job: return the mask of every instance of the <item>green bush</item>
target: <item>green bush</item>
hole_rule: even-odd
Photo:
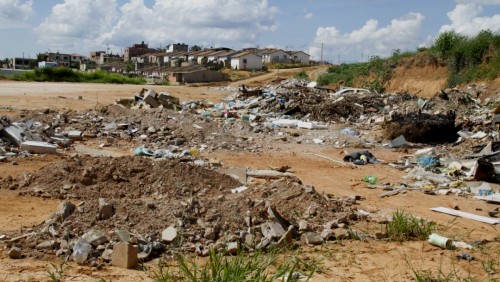
[[[438,36],[430,50],[438,54],[442,59],[446,60],[449,71],[448,87],[452,87],[456,85],[482,79],[494,79],[499,76],[500,46],[500,35],[495,35],[489,30],[484,30],[474,37],[469,38],[453,31],[444,32]]]
[[[46,68],[37,68],[32,71],[27,71],[13,76],[11,79],[21,81],[34,81],[65,82],[85,82],[102,83],[125,84],[145,84],[145,79],[129,77],[114,73],[108,73],[104,71],[97,71],[89,73],[77,71],[69,68],[64,67]]]
[[[296,73],[295,78],[300,79],[304,79],[309,80],[309,78],[305,70],[300,71],[297,75]]]

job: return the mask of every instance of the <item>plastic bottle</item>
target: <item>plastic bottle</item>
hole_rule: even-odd
[[[377,177],[375,176],[366,176],[362,178],[363,181],[373,185],[377,183]]]
[[[84,241],[79,241],[74,245],[73,250],[72,257],[74,261],[80,264],[84,263],[86,260],[92,249],[92,247],[88,242]]]

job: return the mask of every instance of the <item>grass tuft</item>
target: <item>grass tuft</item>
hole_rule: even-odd
[[[232,257],[224,257],[222,254],[212,251],[206,264],[200,265],[193,259],[188,259],[179,254],[175,255],[175,261],[172,265],[168,266],[160,262],[157,267],[149,272],[150,278],[157,282],[184,281],[218,281],[222,282],[252,281],[272,282],[278,279],[285,281],[297,281],[306,279],[306,282],[315,272],[315,267],[301,260],[294,257],[281,261],[275,253],[267,254],[260,252],[256,252],[250,255],[241,253]],[[297,269],[304,270],[308,270],[308,275],[306,276],[298,272]]]
[[[415,217],[413,215],[406,213],[402,211],[396,211],[393,215],[392,221],[386,225],[386,230],[389,240],[400,241],[400,242],[415,239],[419,239],[423,240],[427,239],[430,234],[434,231],[436,227],[436,223],[432,221],[428,221],[424,219]]]

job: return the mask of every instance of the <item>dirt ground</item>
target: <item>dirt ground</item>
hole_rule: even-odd
[[[498,206],[481,201],[450,195],[431,196],[416,190],[383,199],[378,197],[382,190],[369,189],[360,181],[363,176],[375,175],[383,182],[397,183],[402,182],[403,172],[383,164],[369,165],[353,168],[316,156],[318,154],[338,160],[342,159],[342,150],[314,144],[301,144],[277,142],[270,148],[257,153],[220,150],[203,154],[208,158],[216,158],[228,166],[265,169],[269,166],[289,165],[301,182],[314,186],[317,191],[345,196],[354,195],[362,196],[361,208],[370,212],[403,210],[418,216],[436,221],[440,226],[440,234],[464,241],[486,240],[497,241],[484,248],[470,251],[477,259],[473,261],[458,261],[455,257],[462,250],[442,250],[423,241],[398,243],[381,241],[348,241],[326,244],[320,247],[299,249],[299,256],[316,261],[321,271],[313,277],[312,281],[413,281],[413,270],[432,270],[434,274],[440,271],[445,275],[456,272],[462,277],[472,276],[471,281],[493,281],[500,278],[500,258],[499,227],[430,211],[431,207],[443,206],[487,216],[487,212]],[[128,97],[141,90],[143,86],[63,83],[36,83],[0,81],[0,114],[14,115],[23,109],[65,109],[80,110],[113,103],[116,98]],[[26,229],[44,220],[56,210],[61,201],[27,196],[19,196],[18,192],[1,189],[0,194],[0,234]],[[47,272],[54,268],[46,261],[32,259],[10,260],[3,250],[0,254],[0,281],[47,281]],[[149,281],[148,273],[138,270],[125,270],[107,266],[103,270],[72,264],[67,273],[68,281],[97,281],[101,279],[113,281]],[[205,99],[216,102],[230,93],[219,87],[152,86],[157,92],[166,91],[182,100]],[[15,177],[38,170],[62,159],[57,156],[37,156],[18,160],[18,165],[0,162],[0,178]],[[409,152],[386,149],[370,150],[378,158],[387,162],[396,160]],[[247,81],[248,85],[266,83],[280,73],[274,72],[259,79],[254,77]],[[354,227],[360,230],[371,230],[383,227],[376,224],[361,223]],[[488,274],[484,266],[489,263],[496,265],[496,273]],[[285,75],[290,76],[298,71],[290,71]],[[354,151],[358,148],[344,148],[349,151]],[[85,144],[92,148],[97,144]],[[155,261],[148,264],[154,267]]]

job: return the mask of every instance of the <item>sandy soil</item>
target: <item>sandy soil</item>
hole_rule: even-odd
[[[465,219],[456,219],[450,216],[433,212],[428,209],[437,206],[458,207],[464,211],[485,215],[497,206],[480,201],[454,196],[432,196],[416,191],[382,199],[377,196],[383,191],[367,189],[360,180],[365,175],[375,175],[384,182],[398,183],[402,181],[403,172],[384,165],[368,165],[353,169],[311,154],[320,154],[341,161],[341,151],[314,144],[300,144],[276,143],[274,149],[257,154],[228,151],[220,151],[206,156],[219,159],[229,166],[260,168],[271,166],[289,165],[304,183],[314,185],[316,190],[339,195],[359,195],[367,198],[361,202],[364,210],[371,211],[403,209],[415,215],[434,220],[441,224],[440,234],[462,240],[498,240],[500,233],[497,227]],[[441,271],[446,274],[458,270],[460,277],[473,276],[472,281],[488,281],[495,278],[500,279],[500,245],[497,241],[486,248],[469,252],[478,258],[475,262],[457,261],[454,256],[462,251],[444,251],[425,242],[408,242],[400,243],[377,241],[346,241],[339,244],[327,244],[321,247],[300,249],[299,256],[316,261],[322,271],[314,277],[313,281],[412,281],[412,270],[426,270]],[[0,81],[0,113],[17,113],[21,109],[42,109],[46,107],[57,109],[78,109],[93,108],[97,105],[106,105],[121,97],[130,97],[143,86],[63,83],[35,83]],[[43,221],[56,209],[60,201],[18,196],[14,191],[0,190],[0,233],[23,229]],[[5,257],[5,252],[0,252],[0,281],[46,281],[47,270],[51,269],[49,262],[26,259],[13,261]],[[147,273],[137,270],[126,270],[110,267],[100,270],[71,263],[71,269],[67,271],[69,281],[95,281],[101,278],[114,281],[149,281]],[[187,87],[153,86],[156,91],[167,91],[183,100],[204,98],[216,102],[228,93],[214,87]],[[36,157],[18,160],[19,165],[0,163],[0,178],[19,175],[36,170],[58,160],[57,157]],[[372,151],[378,158],[387,161],[395,160],[406,153],[382,149]],[[489,262],[496,263],[497,273],[489,277],[482,264]],[[362,225],[354,227],[360,230],[381,229],[379,225]],[[249,82],[257,84],[263,81],[253,78]],[[275,78],[273,74],[260,79],[266,80]],[[154,267],[156,260],[147,264]],[[351,152],[357,148],[346,148]]]

